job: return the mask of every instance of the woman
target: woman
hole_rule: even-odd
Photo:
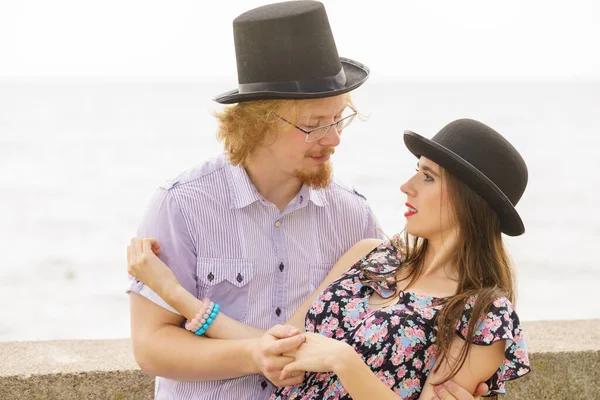
[[[490,389],[489,395],[504,393],[504,382],[525,375],[530,368],[518,317],[513,309],[514,283],[508,256],[503,245],[501,233],[516,236],[524,233],[524,225],[514,207],[524,192],[527,182],[527,168],[521,156],[508,141],[490,127],[473,120],[463,119],[449,123],[431,141],[408,130],[404,136],[406,147],[419,158],[417,172],[400,188],[407,197],[406,228],[404,233],[382,243],[374,239],[359,242],[341,257],[313,296],[292,316],[289,323],[303,330],[304,344],[291,356],[296,359],[283,368],[282,376],[303,371],[309,372],[301,385],[281,388],[273,395],[273,399],[373,399],[430,399],[436,396],[434,385],[450,380],[473,392],[479,382],[486,381]],[[134,239],[128,249],[129,273],[149,286],[189,320],[188,328],[199,334],[220,338],[254,337],[263,332],[230,319],[208,304],[181,290],[171,272],[152,252],[158,252],[158,243],[148,239]]]

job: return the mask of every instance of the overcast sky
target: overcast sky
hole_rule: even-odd
[[[366,1],[324,0],[340,54],[371,66],[373,77],[568,77],[600,79],[600,2],[594,0],[546,1],[517,0],[489,1],[394,1],[372,0]],[[181,78],[230,77],[236,75],[231,22],[235,17],[246,10],[270,2],[249,0],[194,1],[118,0],[91,1],[87,0],[0,0],[0,77],[172,77]]]

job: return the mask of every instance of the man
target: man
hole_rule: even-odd
[[[332,171],[329,159],[340,142],[342,131],[356,116],[347,93],[365,83],[369,69],[357,62],[339,57],[323,5],[312,1],[296,1],[269,5],[248,11],[233,22],[239,87],[214,99],[224,104],[238,103],[218,114],[220,137],[227,153],[184,173],[158,190],[152,200],[139,229],[138,236],[156,238],[161,245],[161,259],[170,266],[179,282],[190,292],[218,303],[225,314],[249,325],[268,331],[258,340],[217,340],[194,336],[181,327],[184,319],[140,282],[132,280],[130,285],[131,329],[135,357],[142,370],[156,376],[156,399],[267,399],[275,387],[300,383],[302,375],[281,380],[278,373],[291,359],[281,354],[297,349],[302,344],[284,323],[316,288],[339,257],[354,244],[362,239],[380,236],[374,215],[363,197],[331,180]]]

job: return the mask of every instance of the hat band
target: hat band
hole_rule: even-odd
[[[347,81],[345,72],[342,67],[340,72],[333,76],[323,77],[294,81],[264,82],[238,84],[238,90],[240,94],[260,92],[304,93],[317,93],[344,89]]]

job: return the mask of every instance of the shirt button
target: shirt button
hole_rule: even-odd
[[[266,381],[262,381],[261,384],[262,389],[264,390],[266,389],[268,385]]]
[[[238,272],[237,278],[236,276],[236,280],[240,283],[243,281],[243,277],[240,272],[239,274]]]
[[[278,307],[276,310],[276,315],[279,317],[281,314],[281,309]]]
[[[300,204],[304,203],[303,202],[303,197],[301,194],[300,199]]]
[[[279,269],[282,273],[284,269],[284,264],[282,263],[280,263],[279,268]]]
[[[208,278],[209,282],[213,282],[212,281],[214,278],[214,274],[213,276],[212,272],[210,272],[207,277],[207,280]]]
[[[282,223],[278,220],[277,220],[274,225],[275,225],[275,227],[279,228],[281,224]]]

